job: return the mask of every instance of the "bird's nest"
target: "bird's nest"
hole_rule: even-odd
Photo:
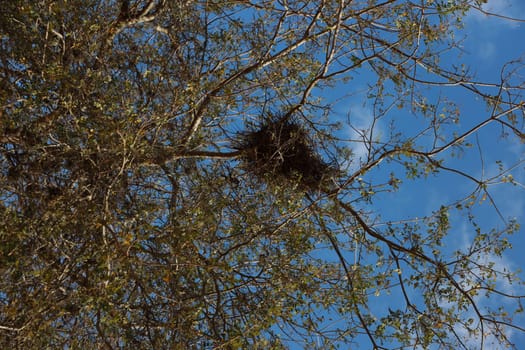
[[[314,143],[308,133],[298,121],[289,117],[270,117],[247,131],[239,133],[238,138],[233,147],[242,152],[242,159],[245,170],[268,182],[280,184],[284,181],[289,183],[296,184],[306,191],[319,189],[337,173],[337,169],[324,161],[316,151]]]

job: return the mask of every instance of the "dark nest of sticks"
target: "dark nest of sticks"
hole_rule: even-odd
[[[243,168],[268,182],[279,181],[279,185],[284,181],[299,185],[304,190],[316,190],[320,188],[337,173],[337,169],[331,165],[323,161],[321,157],[316,151],[313,142],[308,133],[297,120],[286,116],[284,117],[271,117],[247,131],[240,133],[238,139],[232,147],[242,152]]]

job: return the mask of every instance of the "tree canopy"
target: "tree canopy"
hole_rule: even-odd
[[[501,135],[511,142],[524,142],[524,96],[523,61],[517,60],[500,67],[500,81],[481,81],[460,61],[462,21],[471,11],[484,11],[482,0],[196,1],[170,0],[14,0],[1,2],[0,20],[0,348],[13,349],[99,349],[286,348],[295,344],[305,348],[356,347],[382,349],[405,348],[482,348],[486,346],[514,346],[510,333],[525,332],[525,326],[517,322],[525,293],[517,271],[501,271],[493,260],[510,248],[509,235],[519,230],[519,223],[498,208],[490,189],[495,182],[518,184],[510,174],[523,163],[496,162],[497,174],[485,177],[482,151]],[[406,186],[427,186],[449,175],[462,180],[468,190],[421,217],[416,208],[406,208],[402,220],[389,219],[381,211]],[[366,128],[351,110],[342,114],[339,105],[359,95],[372,112]],[[491,228],[479,217],[478,205],[483,200],[500,220]],[[470,239],[462,246],[449,246],[460,220]],[[474,100],[485,114],[467,115],[461,102]],[[472,153],[482,159],[475,169],[463,159]],[[501,131],[494,139],[478,136],[490,127]],[[366,77],[367,85],[352,84],[359,77]],[[514,283],[512,294],[502,283]]]

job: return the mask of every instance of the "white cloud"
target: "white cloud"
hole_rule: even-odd
[[[502,55],[501,48],[501,41],[504,36],[515,35],[521,35],[514,30],[525,27],[525,23],[518,20],[525,20],[525,1],[521,0],[490,0],[485,4],[481,6],[482,10],[475,9],[471,9],[464,18],[465,30],[462,34],[467,33],[467,39],[464,43],[467,51],[471,51],[472,57],[487,62],[497,59],[498,55]]]
[[[494,57],[497,52],[496,49],[496,45],[492,42],[490,41],[480,42],[477,48],[478,53],[477,56],[478,57],[484,60],[490,60]]]
[[[352,141],[352,149],[354,154],[354,158],[363,161],[367,160],[370,145],[370,141],[375,142],[379,141],[383,133],[383,129],[379,120],[374,118],[373,111],[365,107],[356,105],[350,107],[349,112],[349,123],[346,127],[346,136]],[[353,166],[359,166],[359,164],[353,164]]]
[[[499,20],[511,27],[520,27],[520,22],[505,18],[505,17],[519,19],[525,19],[525,8],[522,0],[489,0],[488,3],[482,5],[482,9],[485,13],[476,9],[472,9],[468,14],[466,18],[467,21],[481,22],[485,22],[489,20]],[[493,14],[495,16],[487,15],[489,14]]]
[[[487,308],[495,309],[499,306],[508,307],[510,312],[517,307],[515,299],[511,299],[506,297],[501,297],[496,294],[492,294],[489,299],[483,292],[474,296],[473,300],[482,314],[485,314],[484,310]],[[499,256],[492,254],[481,255],[476,262],[481,266],[487,266],[491,264],[491,268],[502,273],[511,273],[518,270],[517,264],[504,256]],[[512,284],[507,280],[498,275],[498,281],[496,282],[495,289],[508,295],[523,295],[523,291],[516,284]],[[480,339],[479,335],[472,336],[465,327],[459,326],[453,330],[464,340],[466,346],[475,348],[480,345]],[[461,236],[459,245],[464,252],[469,250],[473,237],[467,225],[465,224],[460,228]],[[487,331],[484,340],[484,344],[492,349],[503,349],[504,346],[499,339]],[[476,321],[478,317],[474,310],[471,308],[463,315],[465,319],[471,318]],[[461,281],[457,281],[462,288],[467,290],[475,286],[473,282]],[[513,328],[507,327],[504,332],[510,341],[516,333]],[[476,266],[470,272],[477,275],[483,275],[483,271]],[[446,308],[453,305],[451,302],[443,302],[440,306]],[[490,323],[485,322],[485,330],[490,329]]]

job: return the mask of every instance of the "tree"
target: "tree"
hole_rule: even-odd
[[[69,348],[139,349],[198,348],[284,348],[294,343],[312,347],[365,344],[365,348],[481,348],[490,341],[513,347],[508,331],[525,331],[513,314],[522,312],[523,293],[501,289],[501,280],[521,284],[514,271],[500,271],[491,259],[509,249],[508,235],[519,230],[519,224],[498,210],[489,187],[495,181],[517,182],[508,174],[517,165],[501,164],[497,176],[472,175],[456,157],[473,152],[469,145],[481,131],[498,126],[508,139],[523,140],[523,80],[518,79],[522,61],[509,62],[501,71],[501,82],[477,81],[465,66],[450,64],[445,58],[458,52],[456,36],[468,11],[485,11],[481,0],[237,1],[125,0],[39,1],[15,0],[2,3],[0,54],[0,179],[0,345],[12,349]],[[381,219],[381,204],[385,193],[394,193],[425,178],[424,185],[449,174],[468,181],[470,193],[438,206],[431,215],[399,221]],[[373,110],[370,127],[362,128],[355,118],[339,116],[331,93],[351,100],[352,79],[361,73],[371,77],[365,101]],[[455,229],[451,216],[461,217],[473,234],[467,245],[452,250],[445,244]],[[478,201],[487,199],[502,218],[497,228],[486,227],[476,215]],[[477,98],[488,107],[484,116],[465,116],[457,99]],[[500,304],[489,307],[479,300],[488,296]],[[483,149],[485,141],[478,139],[474,150]],[[378,136],[378,124],[389,126]]]

